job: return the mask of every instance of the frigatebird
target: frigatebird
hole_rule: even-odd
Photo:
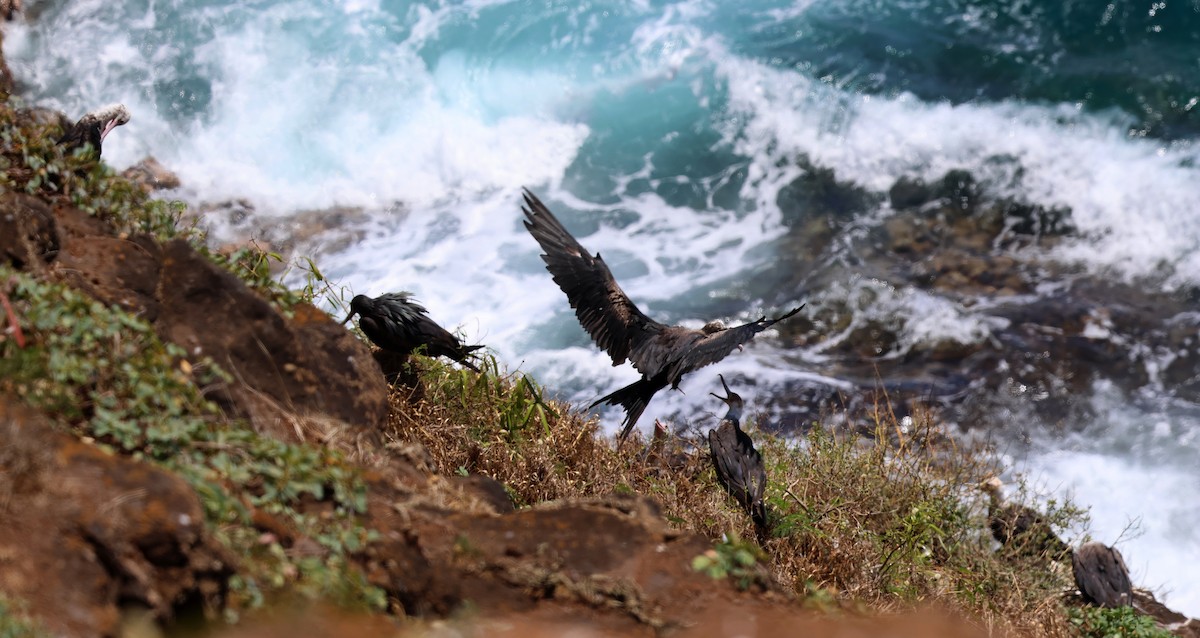
[[[473,351],[480,349],[482,345],[467,345],[428,317],[427,309],[412,299],[411,293],[410,292],[386,293],[374,299],[360,294],[351,299],[350,312],[342,323],[347,323],[355,314],[359,314],[359,326],[370,340],[384,350],[406,356],[419,348],[424,348],[424,354],[431,357],[446,356],[475,371],[480,371],[468,358]]]
[[[989,495],[988,523],[994,537],[1003,547],[1010,548],[1023,555],[1044,555],[1054,560],[1064,560],[1070,555],[1071,551],[1067,544],[1059,538],[1043,515],[1030,507],[1008,502],[1004,499],[1002,492],[1003,485],[999,478],[991,477],[980,484],[980,488]]]
[[[124,125],[130,121],[130,115],[128,109],[122,104],[111,104],[86,114],[82,117],[61,136],[57,143],[65,148],[68,153],[89,144],[94,154],[93,159],[97,159],[101,156],[102,142],[109,133],[118,126]]]
[[[767,477],[761,453],[755,449],[752,439],[740,427],[740,420],[744,407],[744,402],[741,396],[730,390],[722,375],[718,375],[727,396],[710,393],[728,406],[727,412],[717,427],[709,431],[708,439],[713,465],[720,483],[750,515],[760,538],[765,538],[767,530],[767,514],[764,499]]]
[[[1072,561],[1074,578],[1080,592],[1087,602],[1103,607],[1117,607],[1133,605],[1132,586],[1127,567],[1119,550],[1095,541],[1084,544],[1074,551]]]
[[[624,406],[626,414],[620,440],[624,441],[655,393],[669,386],[676,390],[684,374],[720,360],[767,328],[796,314],[802,305],[774,319],[764,318],[727,329],[721,322],[710,322],[700,329],[665,325],[646,316],[626,295],[599,254],[591,255],[533,193],[525,188],[523,211],[527,218],[523,223],[545,252],[541,256],[554,280],[564,292],[580,323],[600,348],[609,354],[615,367],[629,360],[641,374],[642,378],[595,401],[589,408],[604,403]]]

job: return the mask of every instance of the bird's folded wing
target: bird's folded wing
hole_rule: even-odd
[[[525,226],[545,251],[542,257],[554,280],[565,293],[581,324],[598,346],[610,355],[615,366],[631,358],[631,349],[666,327],[645,316],[622,290],[599,254],[590,255],[535,195],[526,190],[523,196],[527,207],[521,207],[526,216]]]

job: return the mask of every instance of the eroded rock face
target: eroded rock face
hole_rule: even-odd
[[[269,421],[277,411],[329,415],[374,435],[386,417],[386,385],[368,350],[358,339],[323,313],[305,304],[299,307],[290,321],[233,275],[204,258],[181,239],[164,245],[158,292],[160,308],[155,324],[162,337],[183,347],[191,356],[210,356],[237,378],[226,390],[233,402],[257,421]]]
[[[42,200],[24,194],[4,193],[0,198],[0,262],[18,269],[40,272],[55,256],[59,249],[59,231],[51,208]]]
[[[233,413],[252,418],[257,426],[287,439],[297,436],[293,417],[329,419],[346,424],[353,435],[375,440],[386,415],[387,385],[367,346],[323,313],[308,305],[299,306],[288,318],[236,277],[196,252],[188,243],[180,239],[161,246],[149,236],[118,236],[107,225],[76,209],[60,205],[52,210],[35,198],[9,195],[0,200],[0,256],[25,269],[49,269],[52,275],[107,304],[114,304],[153,323],[162,338],[180,345],[193,357],[211,357],[235,377],[234,382],[211,390]]]
[[[196,495],[183,480],[154,466],[109,454],[57,431],[39,415],[0,395],[0,514],[0,553],[5,567],[0,572],[0,591],[28,605],[27,611],[57,635],[76,636],[112,635],[118,626],[121,605],[135,604],[149,608],[159,620],[169,620],[178,606],[199,599],[218,606],[234,568],[226,554],[206,533],[202,509]]]

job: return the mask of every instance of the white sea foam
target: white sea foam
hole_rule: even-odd
[[[1030,458],[1024,470],[1079,504],[1090,504],[1090,538],[1118,547],[1125,558],[1135,584],[1155,590],[1165,604],[1192,617],[1200,617],[1200,581],[1189,576],[1187,567],[1200,561],[1200,531],[1196,526],[1196,512],[1200,510],[1200,499],[1194,467],[1185,468],[1146,463],[1130,459],[1119,452],[1103,453],[1056,449]]]
[[[1011,102],[981,105],[928,104],[905,94],[894,99],[848,94],[806,76],[735,56],[724,56],[716,62],[729,86],[731,108],[746,115],[746,125],[731,131],[731,140],[755,162],[748,188],[762,205],[771,205],[779,188],[793,177],[774,168],[777,163],[803,152],[819,165],[834,167],[839,177],[882,192],[903,175],[937,179],[948,170],[965,168],[981,178],[994,180],[997,191],[1048,206],[1070,206],[1073,221],[1085,236],[1057,250],[1058,256],[1133,277],[1158,275],[1166,265],[1172,285],[1200,282],[1200,218],[1193,213],[1200,201],[1200,147],[1127,137],[1124,133],[1129,120],[1119,115],[1082,114],[1072,106],[1040,106]],[[1023,176],[1014,184],[1011,174],[1018,165]]]

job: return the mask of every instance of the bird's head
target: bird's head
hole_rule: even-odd
[[[346,317],[341,324],[344,325],[356,314],[361,314],[365,311],[369,310],[372,301],[369,297],[360,294],[355,296],[351,301],[350,306],[350,310]]]
[[[128,109],[123,105],[119,104],[113,104],[90,112],[81,117],[76,124],[70,127],[57,142],[62,145],[70,152],[88,145],[92,146],[92,153],[98,160],[101,149],[101,144],[108,133],[118,126],[125,124],[131,119]]]
[[[998,477],[993,476],[979,483],[978,488],[985,493],[995,502],[999,502],[1002,498],[1003,483]]]
[[[701,332],[707,335],[713,334],[725,330],[727,326],[721,321],[715,320],[707,323],[702,327]]]
[[[117,127],[125,124],[129,122],[131,118],[130,114],[127,108],[122,104],[117,103],[103,107],[84,116],[86,118],[90,117],[94,118],[94,124],[100,125],[100,139],[103,141],[107,134]]]
[[[714,393],[709,394],[724,402],[728,407],[728,411],[724,419],[734,421],[735,423],[739,421],[744,408],[744,402],[741,396],[731,390],[725,381],[722,375],[718,375],[727,396],[723,397]]]
[[[90,112],[81,117],[75,126],[76,128],[91,129],[97,132],[101,141],[114,129],[129,122],[131,118],[128,109],[122,104],[117,103],[105,106]]]

